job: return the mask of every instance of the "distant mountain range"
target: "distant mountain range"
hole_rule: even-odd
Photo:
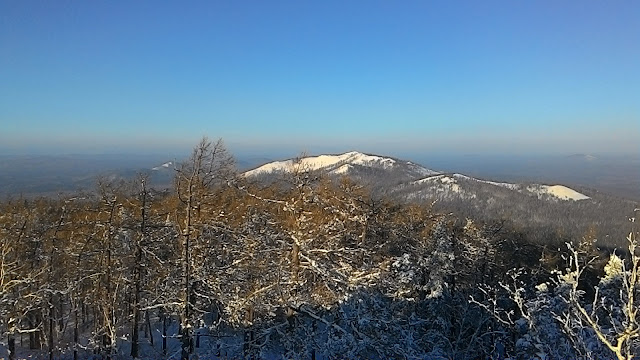
[[[244,173],[246,177],[268,176],[280,173],[294,172],[303,170],[320,171],[332,176],[348,176],[363,180],[377,188],[385,185],[384,192],[388,194],[401,193],[412,193],[402,197],[406,199],[413,199],[420,198],[427,199],[436,198],[440,199],[453,197],[468,198],[478,197],[474,192],[481,186],[491,190],[497,187],[548,200],[569,200],[576,201],[590,199],[590,197],[564,185],[521,184],[487,181],[460,174],[447,174],[404,160],[353,151],[337,155],[321,155],[271,162]],[[475,183],[473,187],[465,186],[470,182]]]

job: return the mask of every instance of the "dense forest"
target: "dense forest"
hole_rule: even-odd
[[[3,337],[0,356],[16,359],[30,356],[53,359],[165,359],[270,358],[315,359],[343,358],[454,359],[631,359],[640,353],[640,324],[638,320],[640,251],[634,220],[626,225],[626,247],[614,250],[597,248],[597,224],[583,235],[567,237],[558,250],[557,237],[545,242],[542,235],[531,236],[501,221],[468,217],[463,212],[441,212],[429,202],[404,203],[371,195],[371,189],[348,178],[334,178],[299,167],[269,184],[246,178],[236,172],[233,159],[221,142],[204,139],[195,148],[190,158],[176,167],[173,189],[153,190],[144,174],[131,181],[99,181],[95,192],[56,198],[9,198],[0,203],[0,329]]]

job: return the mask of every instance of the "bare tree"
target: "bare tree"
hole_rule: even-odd
[[[133,281],[133,318],[131,330],[131,355],[134,359],[138,358],[139,352],[139,330],[140,310],[142,286],[143,258],[143,247],[147,236],[148,216],[148,207],[149,191],[147,187],[148,176],[139,176],[140,190],[138,196],[139,200],[140,222],[139,232],[134,238],[135,245],[134,256]]]
[[[613,352],[618,360],[632,360],[640,347],[637,341],[640,337],[640,323],[638,319],[639,300],[640,258],[640,249],[636,233],[632,232],[627,236],[629,255],[629,262],[618,257],[615,253],[611,255],[609,262],[605,268],[605,276],[596,290],[593,302],[589,307],[584,306],[581,298],[582,292],[579,288],[580,278],[585,268],[581,264],[578,251],[568,245],[571,253],[570,262],[570,271],[565,275],[565,279],[573,286],[566,301],[576,310],[578,314],[595,333],[597,337],[607,348]],[[609,291],[605,294],[603,290],[609,283],[614,285],[614,291]]]
[[[175,187],[179,205],[175,214],[175,222],[181,237],[182,256],[181,260],[182,274],[181,297],[181,316],[180,333],[182,341],[182,347],[181,358],[187,360],[192,350],[192,329],[195,324],[194,301],[194,268],[198,265],[194,263],[192,255],[194,244],[201,235],[203,225],[207,222],[206,216],[208,208],[215,203],[215,188],[227,182],[234,169],[234,160],[226,149],[221,139],[212,144],[205,136],[194,149],[190,158],[176,169]]]

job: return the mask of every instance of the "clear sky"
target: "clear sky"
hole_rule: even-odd
[[[523,152],[639,152],[640,145],[640,1],[625,1],[422,1],[51,1],[7,0],[0,1],[0,152],[119,152],[192,147],[202,135],[224,139],[232,150],[269,151],[273,149],[310,152],[356,150],[378,153],[406,151]]]

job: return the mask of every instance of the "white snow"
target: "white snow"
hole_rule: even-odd
[[[463,191],[462,190],[460,186],[455,179],[455,178],[447,176],[444,176],[440,178],[440,182],[448,187],[451,191],[459,193]]]
[[[336,169],[331,172],[334,174],[346,174],[352,167],[353,166],[349,164],[345,164]]]
[[[539,198],[545,195],[549,195],[557,198],[563,200],[574,200],[574,201],[590,199],[590,197],[585,195],[565,186],[561,185],[536,185],[527,187],[527,191],[531,192],[537,195]]]
[[[576,191],[563,185],[530,185],[524,190],[522,185],[503,182],[496,182],[483,180],[456,173],[450,176],[443,175],[431,176],[411,182],[411,185],[418,185],[430,182],[439,182],[448,186],[444,187],[456,192],[462,192],[462,189],[456,180],[456,178],[470,180],[501,187],[520,192],[527,192],[532,193],[539,198],[542,198],[546,196],[551,196],[561,200],[573,200],[575,201],[589,199],[590,197]]]
[[[456,182],[456,180],[452,177],[444,176],[440,178],[440,181],[444,184],[455,184]]]
[[[292,159],[281,161],[275,161],[261,166],[255,169],[245,172],[244,176],[249,177],[264,173],[285,172],[289,172],[303,170],[308,170],[313,171],[322,169],[327,171],[332,174],[345,174],[353,170],[355,166],[367,166],[389,170],[394,169],[399,166],[412,175],[425,176],[430,176],[442,173],[434,171],[408,161],[400,161],[392,158],[365,154],[357,151],[353,151],[342,154],[336,155],[322,155],[306,157],[297,160]]]
[[[349,157],[348,162],[353,164],[362,165],[367,165],[374,162],[378,162],[382,164],[386,168],[392,167],[396,162],[394,159],[368,155],[357,152],[346,153],[353,155]]]
[[[428,182],[434,181],[443,177],[445,175],[437,175],[435,176],[431,176],[416,180],[411,183],[413,185],[417,185],[422,184]]]
[[[424,176],[431,176],[441,174],[441,172],[436,171],[428,169],[418,165],[414,164],[408,163],[411,167],[421,175]]]
[[[496,182],[478,179],[461,174],[453,174],[454,177],[456,177],[464,179],[471,180],[484,183],[502,187],[507,188],[513,190],[518,190],[520,186],[517,184],[508,183],[504,182]]]
[[[478,179],[467,176],[462,174],[456,173],[455,173],[451,176],[455,177],[469,180],[478,180]]]
[[[501,182],[485,181],[481,181],[489,184],[506,188],[512,190],[518,190],[520,187],[520,185],[511,183]]]
[[[352,168],[342,168],[346,165],[371,165],[373,164],[380,165],[384,168],[391,168],[396,164],[396,160],[389,158],[382,157],[364,154],[356,151],[352,151],[339,155],[324,155],[305,157],[299,161],[289,160],[272,162],[246,172],[244,176],[251,176],[263,173],[268,173],[280,171],[292,171],[300,169],[305,170],[317,170],[334,166],[341,164],[345,164],[332,172],[340,174],[346,172]]]
[[[157,171],[162,169],[163,168],[169,168],[172,164],[173,166],[173,162],[170,161],[156,167],[154,167],[151,169]]]
[[[435,175],[437,176],[432,176],[417,180],[412,182],[411,184],[416,185],[423,184],[429,182],[440,182],[442,187],[442,188],[438,190],[450,190],[458,193],[462,192],[462,189],[454,177],[443,175]]]

